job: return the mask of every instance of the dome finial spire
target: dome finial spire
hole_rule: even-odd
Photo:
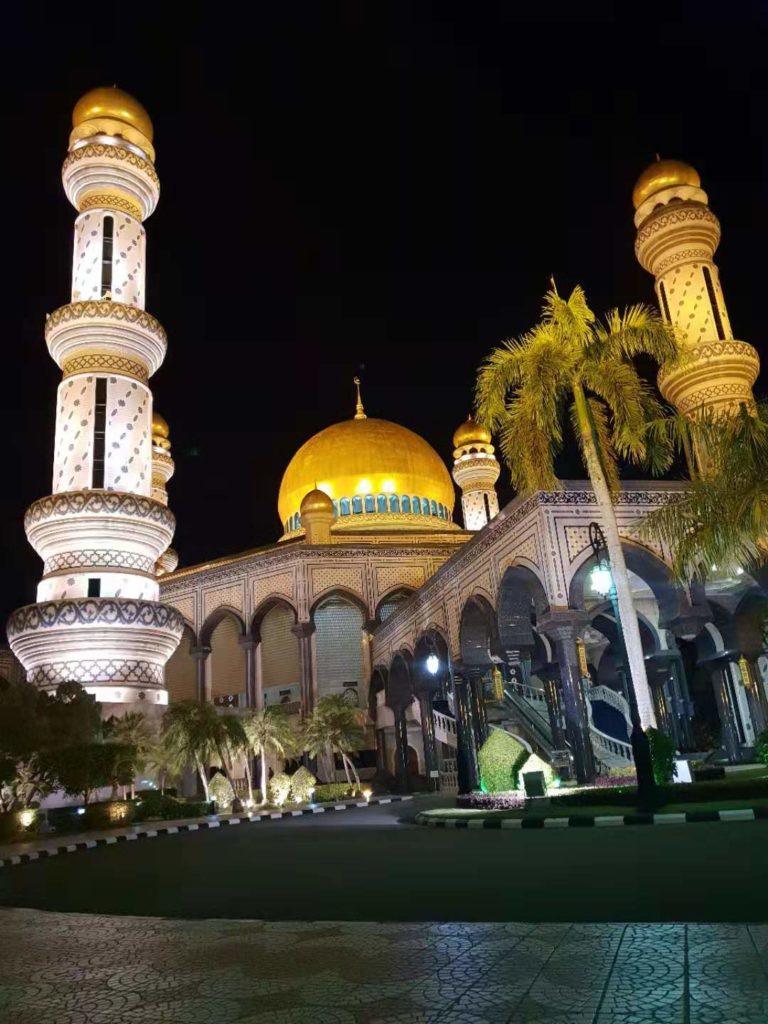
[[[367,418],[362,401],[360,388],[361,384],[360,378],[356,376],[353,379],[356,389],[357,398],[356,405],[356,409],[354,419],[359,420]]]

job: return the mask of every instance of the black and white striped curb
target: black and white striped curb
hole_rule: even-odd
[[[599,816],[578,815],[555,817],[503,818],[461,818],[435,817],[423,812],[416,816],[416,823],[432,828],[473,829],[501,829],[505,830],[570,828],[585,827],[606,827],[642,825],[689,824],[712,822],[723,822],[747,820],[768,820],[768,807],[670,813],[641,813]]]
[[[319,805],[293,810],[246,814],[240,816],[225,818],[211,817],[207,819],[180,824],[164,825],[158,823],[156,827],[135,828],[123,833],[51,847],[10,856],[0,859],[0,867],[7,867],[89,849],[142,839],[228,826],[297,817],[369,807],[375,804],[382,805],[398,802],[412,801],[413,797],[409,795],[395,795],[386,797],[373,797],[368,801],[358,801],[350,803]]]

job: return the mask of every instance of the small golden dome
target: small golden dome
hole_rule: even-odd
[[[325,493],[322,500],[332,499],[338,503],[339,513],[335,521],[335,528],[366,528],[365,519],[366,497],[378,513],[380,503],[386,505],[388,515],[391,508],[407,510],[385,527],[377,520],[377,529],[412,529],[418,524],[427,529],[446,529],[448,515],[452,513],[455,497],[452,482],[444,462],[425,440],[403,426],[377,418],[354,418],[328,427],[309,439],[296,453],[286,469],[281,483],[278,501],[280,520],[285,525],[299,512],[308,492],[318,489]],[[444,518],[425,513],[417,518],[413,511],[413,498],[418,496],[419,506],[428,499],[444,510]],[[360,501],[362,514],[354,514],[354,505]]]
[[[150,117],[138,100],[122,90],[115,87],[98,87],[91,90],[81,97],[74,108],[72,118],[73,128],[77,128],[85,122],[100,119],[109,119],[120,122],[138,131],[151,143],[153,138],[153,127]]]
[[[300,515],[302,519],[308,514],[319,512],[334,515],[334,508],[332,500],[325,492],[315,487],[305,495],[300,504]]]
[[[474,443],[490,444],[492,440],[491,432],[486,428],[474,421],[473,416],[470,414],[467,419],[455,432],[453,436],[454,449]]]
[[[696,170],[691,166],[681,161],[666,159],[659,159],[645,169],[636,182],[633,192],[633,204],[636,209],[651,196],[663,189],[680,185],[701,186],[700,178]]]
[[[151,430],[153,438],[158,437],[164,439],[168,439],[170,434],[168,423],[158,412],[154,411],[152,419],[152,428]]]

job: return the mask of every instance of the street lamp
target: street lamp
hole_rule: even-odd
[[[629,664],[618,606],[618,598],[610,564],[610,559],[604,534],[599,524],[593,521],[589,526],[589,540],[595,560],[595,566],[590,574],[592,589],[601,596],[610,598],[618,636],[625,664]],[[650,802],[655,788],[655,784],[649,740],[642,728],[633,681],[630,674],[626,690],[629,704],[632,727],[631,742],[637,777],[638,801],[641,805]]]

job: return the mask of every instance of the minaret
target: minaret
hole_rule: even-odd
[[[156,410],[152,418],[151,430],[152,436],[152,498],[166,506],[168,505],[167,483],[174,474],[175,466],[170,452],[171,448],[168,423]],[[178,553],[170,546],[160,557],[155,566],[156,576],[159,577],[171,572],[178,566]]]
[[[158,321],[145,311],[145,232],[142,223],[154,210],[160,194],[154,163],[151,121],[139,102],[116,88],[98,88],[85,95],[74,108],[69,150],[62,169],[64,191],[76,209],[71,301],[46,317],[45,335],[50,354],[63,372],[58,392],[52,494],[35,502],[24,516],[27,538],[45,563],[36,603],[15,611],[8,624],[9,643],[25,667],[30,681],[47,690],[65,681],[79,681],[103,703],[105,716],[136,702],[165,705],[164,666],[179,642],[184,622],[176,610],[160,603],[154,566],[171,542],[176,521],[164,502],[153,496],[152,395],[147,382],[165,357],[166,335]]]
[[[693,414],[700,410],[727,413],[753,401],[752,387],[759,372],[759,357],[751,345],[734,339],[719,279],[718,269],[713,260],[720,238],[720,223],[709,207],[707,194],[701,189],[699,174],[687,164],[673,160],[656,160],[638,179],[633,194],[637,232],[636,255],[642,266],[654,275],[659,305],[664,318],[678,330],[687,351],[687,358],[679,368],[662,370],[659,375],[659,387],[665,398],[683,414]]]
[[[302,500],[300,507],[300,523],[304,529],[306,542],[313,545],[331,543],[331,529],[335,516],[335,511],[331,498],[322,491],[316,488],[307,493]]]
[[[457,429],[453,436],[454,454],[453,478],[462,491],[462,509],[465,529],[473,531],[480,530],[497,515],[499,508],[495,485],[500,473],[500,466],[495,456],[490,432],[479,424],[469,415],[466,422]]]

